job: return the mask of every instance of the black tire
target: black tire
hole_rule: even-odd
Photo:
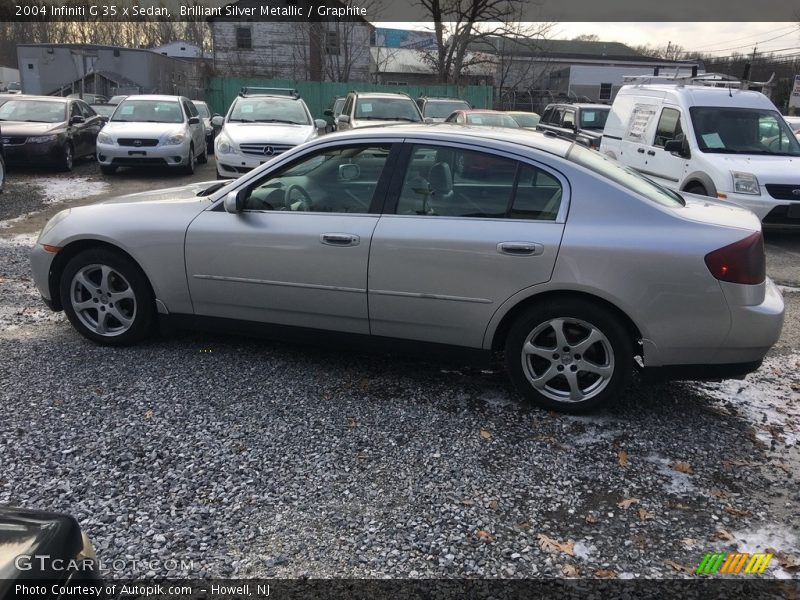
[[[196,161],[193,143],[189,150],[188,165],[183,166],[182,170],[184,174],[189,175],[193,175],[195,171],[195,167]]]
[[[101,163],[100,167],[101,173],[107,175],[111,175],[115,173],[116,173],[118,167],[113,165],[102,165]]]
[[[208,160],[208,148],[209,147],[205,146],[202,154],[198,157],[197,162],[200,164],[207,164]]]
[[[72,171],[74,164],[74,150],[71,143],[67,142],[64,147],[62,156],[59,162],[58,166],[60,171],[68,172]]]
[[[602,307],[581,299],[566,299],[544,301],[525,310],[513,323],[506,339],[505,350],[506,366],[513,384],[526,400],[546,409],[569,413],[580,413],[594,409],[618,396],[626,387],[634,370],[633,353],[633,341],[627,329],[614,314]],[[555,328],[551,322],[561,323],[562,340],[572,351],[567,352],[555,342]],[[580,344],[588,340],[588,333],[592,329],[603,337],[581,349]],[[523,349],[530,336],[536,352],[523,354]],[[570,400],[570,390],[578,390]],[[603,370],[605,375],[598,374],[597,369]],[[546,349],[546,356],[539,355]],[[584,357],[579,351],[587,352]],[[538,379],[536,386],[532,379]],[[574,381],[574,388],[568,383]]]
[[[0,192],[2,192],[5,183],[6,173],[6,168],[4,160],[2,155],[0,155]]]
[[[683,190],[689,193],[705,196],[709,196],[710,195],[706,189],[702,184],[696,183],[691,183]]]
[[[121,254],[104,248],[84,250],[69,260],[63,272],[59,284],[59,292],[62,305],[68,318],[77,331],[90,340],[101,345],[118,346],[131,345],[147,337],[153,332],[156,316],[154,296],[147,278],[136,264]],[[76,278],[79,272],[87,283],[97,285],[96,289],[89,289]],[[98,333],[98,325],[102,321],[107,329],[107,333]],[[110,270],[103,284],[103,267]],[[129,319],[131,323],[127,325],[114,315]],[[81,301],[90,305],[86,309],[77,306]]]

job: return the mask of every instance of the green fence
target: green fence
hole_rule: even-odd
[[[214,77],[209,80],[206,92],[206,100],[213,112],[224,115],[242,87],[249,86],[297,89],[315,118],[323,118],[323,112],[330,104],[332,97],[346,95],[350,90],[367,91],[404,92],[415,98],[423,95],[457,97],[464,99],[475,108],[491,108],[493,100],[493,88],[489,86],[421,85],[397,86],[373,84],[360,82],[323,82],[280,80],[268,80],[245,78],[230,78]]]

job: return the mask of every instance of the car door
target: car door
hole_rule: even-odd
[[[69,117],[68,126],[71,132],[71,137],[73,148],[74,156],[79,157],[92,152],[89,148],[88,138],[86,126],[86,122],[73,122],[74,118],[78,117],[84,119],[77,101],[71,101],[69,108]]]
[[[77,103],[81,112],[85,119],[84,127],[86,134],[87,153],[95,154],[96,149],[96,139],[98,134],[104,123],[101,118],[89,105],[84,102],[79,101]]]
[[[186,269],[195,314],[366,334],[369,330],[367,303],[367,268],[371,241],[390,173],[391,145],[375,140],[367,144],[332,142],[255,178],[246,176],[233,193],[239,194],[242,211],[236,214],[225,212],[220,205],[201,213],[188,228],[185,245]]]
[[[650,144],[645,147],[645,162],[640,172],[657,182],[669,188],[677,189],[683,179],[688,167],[688,160],[664,150],[666,142],[677,139],[683,139],[685,131],[681,123],[681,113],[679,107],[665,105],[662,109],[657,122],[649,133]]]
[[[503,153],[476,150],[473,146],[409,141],[404,150],[404,169],[398,169],[386,211],[374,231],[369,266],[369,309],[372,334],[481,348],[487,324],[503,302],[522,289],[550,280],[563,231],[570,186],[562,175],[542,164],[521,162]],[[483,165],[484,169],[461,170],[461,165]]]
[[[653,99],[646,99],[646,101],[636,102],[632,106],[630,116],[625,126],[620,144],[620,154],[617,158],[624,164],[642,172],[646,171],[647,153],[649,144],[648,135],[652,128],[652,123],[657,117],[660,106],[660,101]]]

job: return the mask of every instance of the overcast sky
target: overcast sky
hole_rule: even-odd
[[[800,29],[797,24],[760,22],[744,23],[663,23],[556,23],[551,38],[570,39],[582,34],[597,34],[602,41],[618,41],[633,46],[644,44],[664,46],[669,42],[682,46],[685,50],[693,50],[720,55],[728,55],[734,52],[750,53],[756,44],[759,52],[778,51],[782,54],[800,50]],[[426,30],[420,23],[378,23],[378,26],[403,29]]]

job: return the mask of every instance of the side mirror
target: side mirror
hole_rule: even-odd
[[[243,211],[246,194],[246,190],[242,189],[241,190],[229,192],[225,197],[223,204],[227,213],[236,214]]]
[[[350,116],[345,114],[341,114],[340,116],[339,114],[338,120],[339,122],[348,123],[350,122]]]
[[[314,121],[316,129],[323,129],[327,126],[327,122],[325,120],[321,119],[317,119]]]
[[[333,113],[332,109],[326,109],[323,114],[326,116],[334,116]]]
[[[82,116],[72,116],[70,119],[70,124],[77,124],[84,123],[86,119]]]
[[[216,114],[212,117],[211,121],[212,125],[216,127],[222,127],[224,123],[224,118],[220,115]]]
[[[682,158],[690,158],[690,152],[685,138],[683,139],[675,139],[667,141],[664,146],[665,151]]]
[[[358,179],[360,175],[360,169],[359,165],[353,164],[343,164],[339,165],[338,174],[338,181],[352,181]]]
[[[190,117],[188,121],[188,124],[191,125],[195,125],[200,123],[200,121],[199,117]]]

